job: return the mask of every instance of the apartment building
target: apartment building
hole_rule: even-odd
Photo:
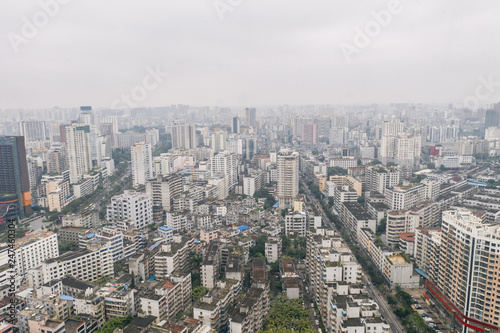
[[[447,315],[447,319],[464,332],[468,329],[465,326],[478,331],[495,332],[500,325],[500,318],[497,307],[500,302],[500,287],[497,282],[497,273],[500,269],[498,262],[500,247],[500,228],[498,224],[490,224],[484,223],[467,209],[459,208],[443,212],[442,230],[439,249],[439,265],[440,269],[432,273],[426,284],[427,289],[426,293]],[[453,314],[449,309],[454,310]]]
[[[31,287],[36,287],[54,280],[59,280],[67,276],[71,276],[79,280],[94,281],[105,275],[113,276],[113,265],[112,256],[109,251],[93,251],[83,250],[76,252],[68,252],[58,257],[45,260],[39,267],[30,270],[29,282]]]
[[[177,314],[187,309],[192,304],[191,273],[186,274],[175,274],[171,275],[167,278],[161,279],[152,283],[144,288],[139,294],[141,310],[145,315],[153,316],[156,317],[156,323],[165,320],[171,322]]]
[[[359,237],[360,230],[363,228],[368,228],[374,232],[376,231],[376,227],[377,223],[375,219],[360,205],[356,202],[343,202],[339,207],[339,218],[344,225],[349,229],[354,236]]]
[[[292,214],[285,215],[285,235],[294,235],[302,237],[305,237],[308,226],[308,217],[306,212],[301,211],[296,213]]]
[[[99,226],[100,224],[99,216],[98,212],[93,204],[78,213],[67,214],[62,217],[62,227],[88,228],[94,228]]]
[[[387,245],[394,247],[400,243],[399,234],[404,233],[414,233],[416,228],[421,227],[422,216],[412,211],[406,210],[400,210],[398,211],[389,211],[387,214],[387,222],[386,229]]]
[[[356,193],[358,197],[362,195],[362,183],[353,177],[351,176],[334,175],[329,177],[329,181],[334,183],[337,187],[348,186],[353,189]]]
[[[290,207],[298,194],[299,190],[299,153],[288,149],[282,149],[277,157],[278,170],[277,193],[280,208]]]
[[[136,187],[141,185],[145,185],[147,181],[153,177],[153,166],[152,149],[152,145],[148,143],[142,142],[136,142],[131,148],[131,162],[132,172],[133,186]]]
[[[45,184],[45,190],[47,201],[47,206],[50,211],[63,211],[61,210],[76,198],[71,195],[70,189],[68,181],[61,181],[53,180],[55,181],[50,181]]]
[[[165,226],[172,228],[173,231],[190,231],[193,227],[193,215],[188,212],[166,212],[166,219]]]
[[[390,188],[399,184],[400,182],[400,172],[395,168],[391,168],[385,167],[381,165],[371,166],[366,168],[365,174],[366,190],[372,192],[370,191],[375,191],[380,193],[384,193],[384,188]]]
[[[219,275],[221,264],[221,247],[220,243],[212,241],[209,245],[207,252],[204,256],[203,261],[201,267],[201,281],[203,286],[208,289],[213,289],[216,285]]]
[[[282,242],[280,237],[274,237],[270,236],[266,241],[265,246],[265,256],[268,262],[271,263],[276,262],[280,257],[281,259],[282,251]]]
[[[172,174],[167,176],[163,176],[159,175],[154,179],[149,180],[146,184],[146,193],[152,198],[153,202],[153,206],[158,207],[162,207],[163,210],[168,211],[172,211],[175,198],[179,197],[183,189],[182,186],[182,177],[178,174]]]
[[[124,193],[111,198],[111,202],[107,207],[107,211],[106,215],[108,223],[115,224],[119,221],[124,221],[126,220],[132,222],[132,226],[136,229],[142,229],[153,223],[152,212],[152,200],[146,193],[126,191]]]
[[[393,210],[397,210],[408,209],[426,200],[426,189],[425,185],[419,184],[410,184],[408,185],[395,186],[391,188],[385,188],[383,193],[385,197],[386,201],[385,203]]]
[[[436,276],[439,268],[438,260],[439,258],[439,247],[441,243],[441,228],[416,228],[415,233],[415,243],[413,255],[416,261],[417,266],[424,272],[430,276]]]
[[[384,246],[371,230],[367,228],[363,228],[360,233],[358,240],[361,247],[368,255],[376,267],[382,274],[391,287],[398,285],[404,288],[419,288],[420,277],[414,270],[414,268],[408,256],[392,249]]]
[[[227,311],[229,306],[234,306],[238,292],[241,290],[242,282],[234,280],[222,280],[217,282],[217,286],[204,296],[199,301],[194,304],[193,311],[193,318],[212,328],[215,332],[222,333],[226,332],[229,328],[229,311]]]
[[[58,239],[57,234],[50,232],[35,232],[21,238],[15,243],[16,263],[15,268],[18,275],[23,275],[30,269],[40,266],[45,260],[59,256]]]
[[[264,324],[264,321],[269,312],[269,288],[254,288],[252,287],[246,292],[244,297],[234,309],[231,313],[229,321],[230,323],[230,333],[248,333],[259,332],[262,328]]]
[[[189,272],[191,268],[191,265],[189,261],[191,251],[195,250],[196,243],[195,239],[179,236],[175,236],[172,243],[165,244],[161,245],[160,250],[154,256],[153,268],[156,275],[161,276],[175,272]]]

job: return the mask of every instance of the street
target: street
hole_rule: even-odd
[[[405,331],[399,319],[396,317],[384,296],[380,294],[380,291],[371,284],[366,283],[368,282],[363,276],[363,282],[365,285],[369,295],[376,301],[379,306],[380,311],[383,317],[388,323],[391,327],[393,333],[401,333]],[[324,211],[322,205],[318,202],[317,198],[313,195],[309,188],[303,179],[301,179],[302,186],[306,193],[308,197],[317,207],[317,208],[321,213],[324,223],[328,228],[333,229],[338,231],[333,223],[329,220]],[[364,277],[369,275],[363,270]]]

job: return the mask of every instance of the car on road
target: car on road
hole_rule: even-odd
[[[311,303],[311,308],[314,308],[314,303]]]
[[[319,319],[318,321],[316,318],[315,323],[317,326],[318,328],[319,326]]]

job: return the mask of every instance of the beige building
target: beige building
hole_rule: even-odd
[[[282,149],[277,157],[278,165],[278,171],[277,194],[280,208],[290,207],[294,201],[299,192],[299,153],[288,149]]]

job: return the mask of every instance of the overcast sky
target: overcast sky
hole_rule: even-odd
[[[334,104],[402,102],[445,102],[462,103],[468,98],[472,105],[479,101],[483,106],[500,100],[500,83],[485,85],[480,78],[500,82],[499,1],[402,1],[386,26],[376,23],[372,11],[388,10],[390,1],[328,0],[313,1],[285,0],[180,0],[176,1],[80,0],[60,0],[58,12],[52,17],[45,15],[38,0],[1,0],[0,5],[0,108],[39,108],[80,106],[110,107],[125,94],[135,93],[134,106],[161,106],[174,104],[234,106],[281,104]],[[377,30],[377,24],[381,32],[369,40],[368,46],[357,47],[355,43],[356,31],[371,27]],[[158,83],[147,75],[156,68],[170,75],[159,77]],[[35,33],[25,27],[34,23],[41,25]],[[341,45],[353,52],[348,60],[341,49]],[[144,77],[149,90],[144,89]]]

